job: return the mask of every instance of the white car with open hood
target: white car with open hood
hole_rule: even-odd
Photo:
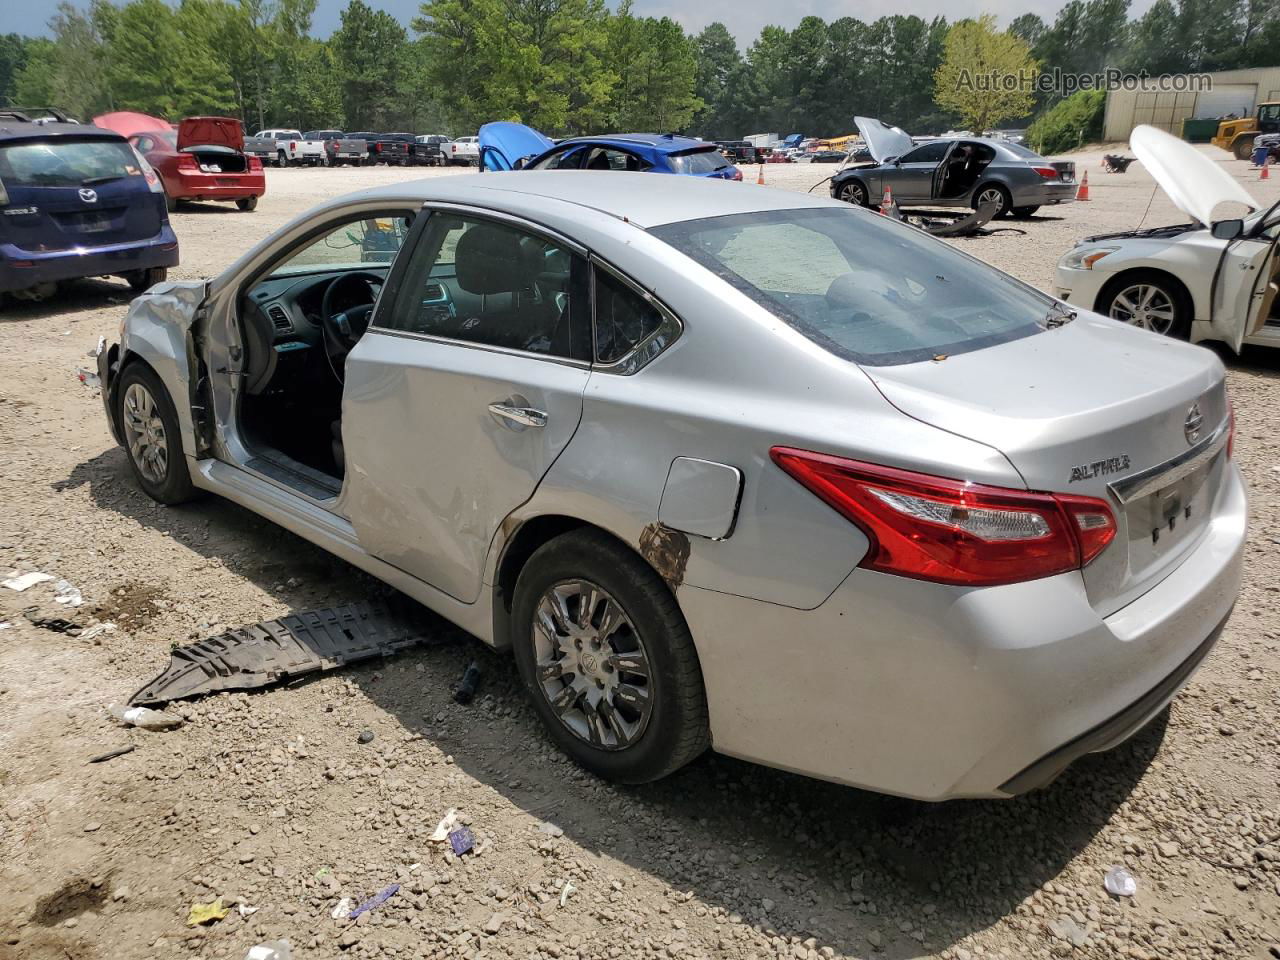
[[[1187,143],[1145,124],[1133,130],[1131,148],[1178,208],[1194,222],[1085,238],[1059,260],[1056,296],[1072,304],[1161,333],[1192,341],[1221,340],[1238,352],[1244,343],[1280,347],[1280,256],[1280,202],[1265,210],[1219,164]],[[1228,219],[1212,219],[1219,206],[1228,203],[1244,213],[1227,211]]]

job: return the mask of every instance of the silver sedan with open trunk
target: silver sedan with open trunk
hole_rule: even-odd
[[[573,171],[406,182],[335,199],[288,224],[211,281],[161,284],[132,304],[120,340],[99,358],[109,422],[145,491],[168,504],[208,490],[233,500],[364,569],[513,656],[550,736],[588,770],[625,782],[654,780],[708,749],[835,781],[920,798],[1012,795],[1048,782],[1079,754],[1117,745],[1161,711],[1210,649],[1237,595],[1247,512],[1220,363],[1214,354],[1064,305],[912,228],[832,200],[692,178]]]

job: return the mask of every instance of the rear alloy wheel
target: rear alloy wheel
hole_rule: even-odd
[[[537,712],[558,745],[582,766],[602,777],[624,783],[643,783],[662,778],[696,758],[709,744],[707,709],[701,672],[688,628],[671,592],[650,566],[621,544],[599,531],[581,530],[565,534],[541,546],[526,563],[515,586],[511,623],[513,647],[519,671]]]
[[[117,412],[120,431],[134,476],[146,494],[160,503],[172,505],[192,499],[196,495],[182,449],[180,430],[175,410],[166,390],[156,374],[146,366],[135,363],[125,368],[117,388],[119,397]]]
[[[975,210],[979,210],[987,204],[996,204],[997,209],[992,219],[1003,217],[1008,213],[1012,205],[1011,197],[1005,188],[997,184],[989,184],[982,187],[975,193],[974,202]]]
[[[864,207],[868,205],[868,195],[866,187],[858,180],[850,180],[838,189],[838,200],[857,206]]]
[[[1100,297],[1100,311],[1112,318],[1159,334],[1181,339],[1188,339],[1190,330],[1191,308],[1184,291],[1163,277],[1150,274],[1134,274],[1110,283]]]
[[[243,198],[236,200],[236,205],[239,210],[246,212],[250,212],[256,209],[258,202],[258,196],[250,196],[252,197]]]

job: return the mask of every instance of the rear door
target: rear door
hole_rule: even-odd
[[[431,211],[410,256],[398,265],[370,328],[346,361],[342,425],[347,465],[346,510],[362,545],[372,554],[466,603],[478,599],[486,553],[502,519],[527,499],[578,428],[590,365],[590,318],[585,254],[575,244],[520,221],[462,208]]]
[[[155,236],[161,230],[162,208],[153,199],[135,153],[123,138],[57,137],[46,140],[11,141],[0,147],[0,178],[10,197],[4,220],[6,240],[24,250],[61,250],[140,240]]]

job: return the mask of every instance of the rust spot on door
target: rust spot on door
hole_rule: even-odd
[[[686,568],[690,553],[690,544],[687,535],[679,531],[668,528],[656,522],[647,525],[642,531],[638,545],[641,554],[655,569],[673,591],[677,590],[683,582]]]

